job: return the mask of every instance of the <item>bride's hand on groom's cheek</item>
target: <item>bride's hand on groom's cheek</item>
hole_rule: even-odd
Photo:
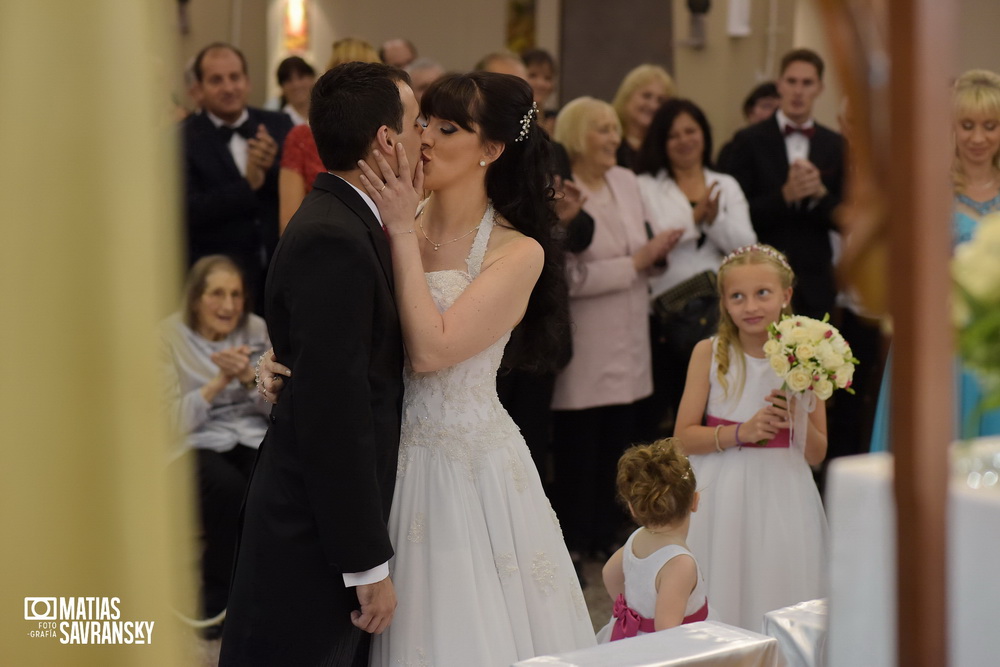
[[[359,161],[361,182],[378,208],[383,223],[391,234],[399,234],[412,233],[416,209],[423,196],[423,162],[418,158],[415,168],[411,168],[404,147],[398,142],[395,149],[399,173],[398,177],[389,163],[379,151],[373,151],[373,158],[382,174],[377,174],[365,161]]]
[[[270,403],[277,403],[280,394],[284,387],[284,377],[291,377],[291,370],[277,361],[272,347],[258,358],[256,371],[258,392]]]
[[[369,633],[380,634],[389,627],[393,617],[397,602],[391,578],[386,578],[373,584],[357,586],[355,590],[362,608],[351,612],[352,623],[357,627]]]

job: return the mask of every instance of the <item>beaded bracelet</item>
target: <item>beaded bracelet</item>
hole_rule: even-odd
[[[721,453],[724,451],[720,444],[719,436],[719,432],[723,425],[720,424],[715,427],[714,435],[715,447],[717,451]]]

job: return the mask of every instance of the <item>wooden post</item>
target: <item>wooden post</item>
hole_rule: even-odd
[[[946,505],[949,462],[947,448],[953,436],[952,399],[954,351],[949,309],[951,238],[951,187],[948,177],[953,151],[950,144],[951,88],[956,3],[939,0],[888,0],[889,18],[891,149],[892,168],[889,181],[890,309],[894,321],[891,428],[895,467],[898,561],[898,664],[910,667],[940,667],[947,664],[946,601]]]

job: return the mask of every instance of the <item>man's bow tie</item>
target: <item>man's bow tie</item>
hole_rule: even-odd
[[[810,139],[815,135],[815,126],[805,127],[796,127],[790,124],[786,124],[783,130],[783,134],[787,136],[797,132]]]
[[[246,139],[251,139],[254,135],[256,130],[249,119],[241,125],[234,128],[224,125],[219,126],[217,130],[223,142],[228,144],[234,133],[239,135]]]

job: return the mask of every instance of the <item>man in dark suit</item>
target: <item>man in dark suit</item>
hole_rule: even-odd
[[[844,176],[844,142],[841,135],[816,123],[812,116],[814,102],[822,91],[823,61],[815,52],[800,48],[783,56],[777,87],[781,99],[778,111],[770,118],[737,132],[720,169],[733,175],[739,181],[749,203],[752,222],[760,242],[772,245],[786,254],[797,278],[794,305],[795,312],[818,319],[833,309],[836,291],[833,269],[830,232],[837,230],[831,215],[841,201]]]
[[[370,633],[383,631],[390,623],[396,602],[387,564],[393,553],[386,527],[396,472],[402,398],[402,337],[394,299],[390,247],[374,203],[362,190],[358,161],[365,158],[374,169],[373,150],[394,162],[397,142],[412,156],[420,153],[419,109],[404,72],[381,64],[346,63],[326,73],[313,88],[310,119],[319,153],[327,168],[290,221],[276,249],[267,281],[266,298],[269,332],[277,358],[294,370],[271,414],[271,426],[261,446],[245,500],[240,541],[224,631],[220,666],[366,665]]]
[[[281,146],[293,123],[287,115],[248,107],[247,98],[250,88],[245,58],[239,50],[229,44],[213,43],[202,49],[193,61],[194,87],[203,111],[182,121],[188,252],[188,264],[208,254],[227,254],[241,265],[260,312],[265,273],[278,238],[278,174]]]

